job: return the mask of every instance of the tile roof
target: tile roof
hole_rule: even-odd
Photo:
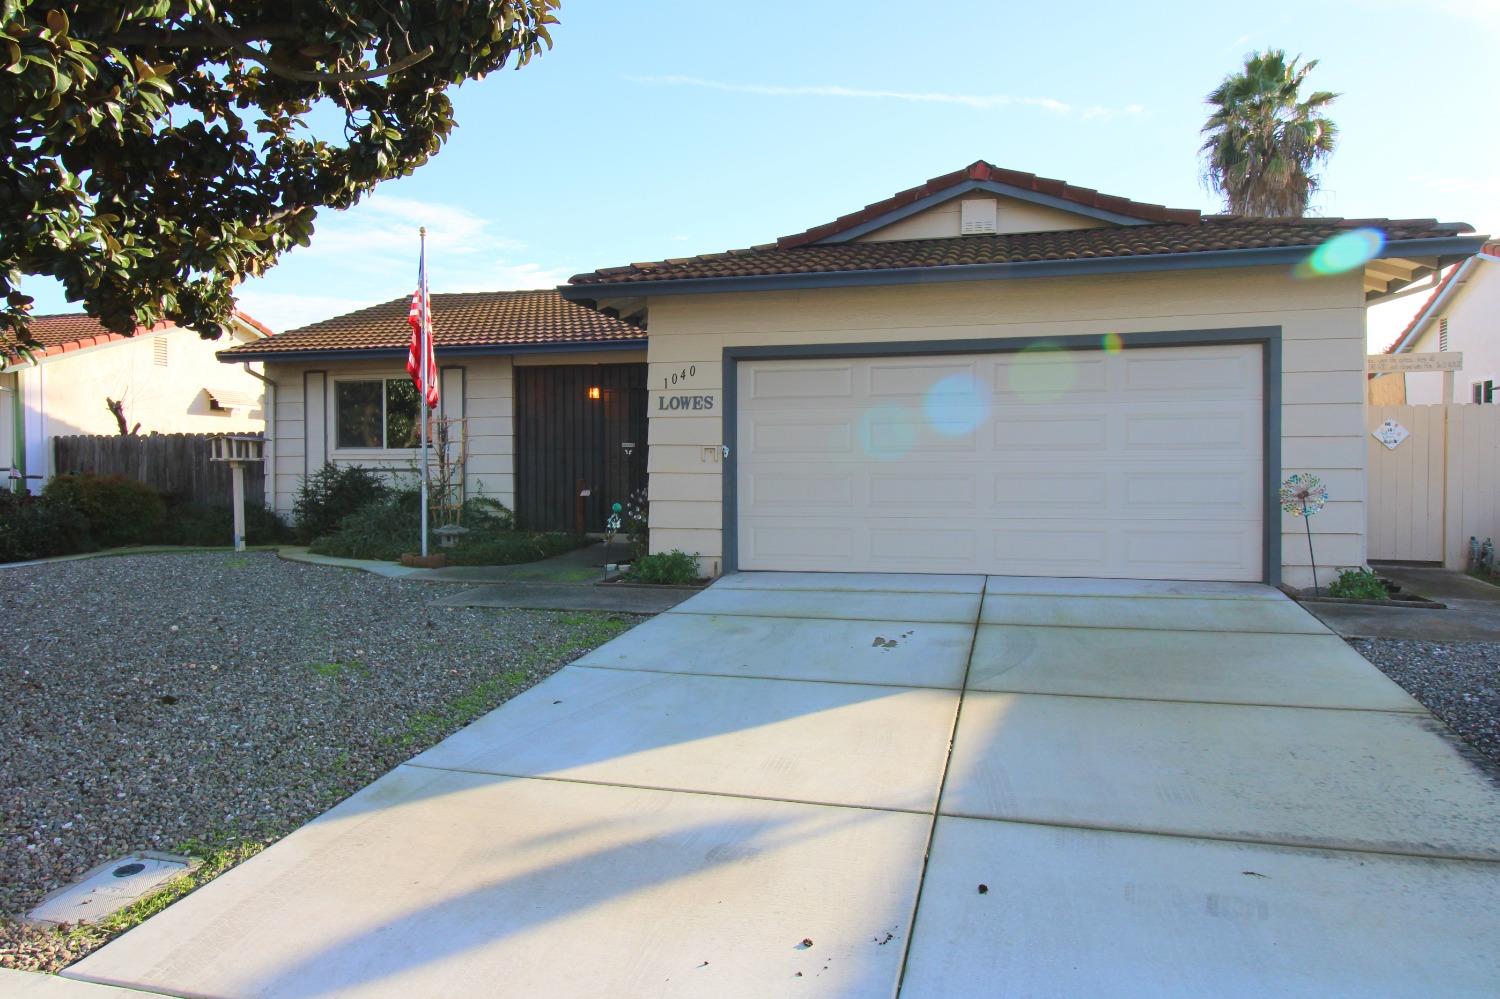
[[[603,343],[643,339],[646,332],[620,320],[562,299],[555,289],[539,290],[432,294],[434,346],[440,352],[443,348]],[[222,358],[251,353],[257,356],[349,350],[406,350],[412,332],[408,323],[410,296],[404,297],[289,331],[270,338],[221,351]]]
[[[1192,223],[1201,218],[1198,210],[1166,208],[1160,205],[1136,202],[1122,197],[1102,194],[1094,189],[1078,187],[1061,180],[1039,177],[1033,174],[1000,168],[981,159],[962,169],[937,177],[826,224],[777,240],[777,247],[788,248],[810,244],[848,230],[920,200],[970,181],[998,183],[1090,208],[1151,222]]]
[[[1326,218],[1270,219],[1229,216],[1195,217],[1192,221],[1055,231],[872,242],[850,242],[784,246],[773,244],[713,254],[605,269],[572,277],[572,286],[614,285],[623,286],[641,282],[770,276],[1080,260],[1094,258],[1152,256],[1269,248],[1312,247],[1345,230],[1368,226],[1384,230],[1388,241],[1440,238],[1473,231],[1462,223],[1439,223],[1433,220],[1337,219]]]
[[[32,316],[30,327],[31,335],[40,345],[32,354],[38,359],[114,341],[127,339],[127,335],[107,330],[99,320],[84,313],[70,313]],[[14,361],[18,356],[15,340],[6,334],[0,334],[0,355],[8,361]],[[266,337],[272,336],[272,330],[242,311],[236,311],[236,316],[250,327]],[[170,323],[162,322],[148,328],[138,328],[130,336],[178,328]]]
[[[1430,316],[1430,311],[1444,296],[1462,267],[1462,264],[1452,267],[1443,277],[1432,293],[1417,311],[1410,322],[1396,339],[1384,349],[1384,353],[1394,353],[1401,350]],[[1484,244],[1479,253],[1493,257],[1500,257],[1500,241],[1492,241]]]

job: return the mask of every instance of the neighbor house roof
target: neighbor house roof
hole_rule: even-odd
[[[644,330],[561,298],[556,290],[543,290],[432,294],[433,342],[437,351],[481,352],[502,349],[572,348],[631,344],[644,340]],[[408,318],[411,297],[404,297],[286,332],[269,339],[231,348],[219,353],[224,360],[287,357],[310,354],[359,355],[405,353],[411,336]]]
[[[1469,225],[1415,220],[1203,216],[1199,211],[1146,204],[979,161],[818,227],[765,244],[726,252],[615,267],[577,275],[561,291],[568,299],[593,305],[605,297],[636,297],[652,294],[930,282],[1065,274],[1287,264],[1303,260],[1311,248],[1340,233],[1366,226],[1384,232],[1388,257],[1410,255],[1430,262],[1411,266],[1414,274],[1447,259],[1472,253],[1478,247]],[[973,191],[1052,207],[1099,223],[1080,229],[861,242],[859,237]],[[1384,294],[1389,284],[1368,294]]]
[[[1484,244],[1478,253],[1453,268],[1445,275],[1401,334],[1385,349],[1385,353],[1395,353],[1409,349],[1467,279],[1472,267],[1480,260],[1500,262],[1500,241],[1492,241]]]
[[[97,319],[84,313],[70,313],[33,316],[30,325],[31,336],[41,345],[32,352],[36,360],[105,343],[127,339],[127,335],[110,331]],[[245,312],[236,310],[235,317],[262,337],[272,336],[271,330]],[[0,334],[0,355],[13,362],[19,355],[15,339],[5,334]],[[173,323],[162,322],[150,327],[137,328],[130,336],[159,332],[177,328]]]

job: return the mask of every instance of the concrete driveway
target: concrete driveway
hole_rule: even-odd
[[[1290,600],[1259,585],[925,576],[751,573],[731,577],[628,633],[401,767],[282,842],[70,969],[70,976],[182,995],[632,997],[1115,995],[1491,996],[1500,990],[1500,786],[1415,702]]]

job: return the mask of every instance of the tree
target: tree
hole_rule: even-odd
[[[1205,100],[1214,108],[1202,130],[1206,138],[1201,148],[1205,158],[1205,181],[1211,189],[1224,197],[1229,213],[1255,216],[1302,217],[1320,183],[1313,170],[1328,159],[1335,147],[1338,126],[1323,113],[1339,95],[1320,90],[1299,101],[1301,83],[1318,64],[1316,59],[1300,65],[1300,56],[1288,62],[1283,50],[1270,50],[1247,57],[1243,71],[1229,75]]]
[[[548,46],[558,0],[121,0],[64,3],[57,0],[0,0],[0,337],[29,347],[29,299],[16,287],[22,274],[51,275],[110,330],[127,334],[165,319],[212,339],[228,331],[236,283],[266,270],[290,247],[309,243],[318,208],[349,208],[381,181],[410,173],[437,152],[455,125],[446,88],[497,70],[514,57],[518,69]],[[331,120],[343,130],[334,142],[313,129]]]

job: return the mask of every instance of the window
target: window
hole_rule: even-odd
[[[1477,404],[1490,404],[1495,402],[1495,383],[1492,379],[1472,383],[1472,401]]]
[[[401,378],[339,381],[335,383],[336,448],[392,449],[415,448],[419,445],[418,402],[417,389],[409,378]]]

